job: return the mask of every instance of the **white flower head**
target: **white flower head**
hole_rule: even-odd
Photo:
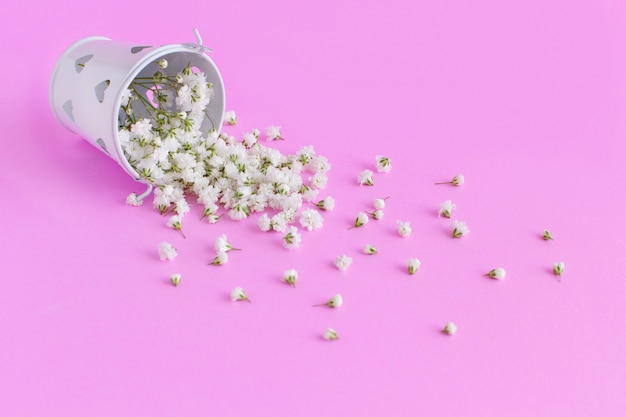
[[[327,196],[327,197],[317,203],[316,205],[319,209],[327,211],[331,211],[334,209],[335,205],[335,199],[331,196]]]
[[[557,275],[559,282],[561,281],[561,276],[564,271],[565,267],[565,266],[564,262],[557,262],[559,263],[554,263],[553,267],[553,271],[555,275]]]
[[[377,249],[374,245],[368,244],[364,246],[363,252],[366,254],[371,255],[376,254],[378,253]]]
[[[159,256],[162,261],[175,259],[177,255],[177,251],[176,250],[170,243],[166,242],[161,242],[158,248]]]
[[[229,125],[234,125],[237,123],[237,119],[236,114],[234,110],[229,110],[231,111],[226,111],[224,115],[224,122]]]
[[[336,294],[330,298],[327,302],[320,304],[316,304],[313,306],[327,306],[331,308],[336,308],[340,307],[343,303],[343,298],[340,294]]]
[[[251,302],[246,293],[242,287],[235,287],[231,292],[231,300],[234,301],[246,301]]]
[[[181,274],[179,274],[175,273],[170,276],[170,280],[171,282],[175,287],[179,285],[181,281]]]
[[[487,274],[488,277],[495,279],[501,280],[505,278],[506,274],[505,268],[499,267],[489,271]]]
[[[438,211],[439,216],[444,216],[442,217],[450,218],[453,210],[456,209],[456,205],[450,200],[445,200],[447,201],[442,202],[440,206],[439,213]]]
[[[264,213],[259,217],[258,221],[258,225],[261,231],[267,232],[267,231],[271,230],[272,226],[272,223],[269,217],[266,213]]]
[[[301,226],[309,231],[317,230],[323,227],[323,219],[320,213],[313,209],[305,209],[300,214],[300,222]]]
[[[282,237],[284,247],[289,249],[298,248],[301,242],[301,236],[296,226],[289,226],[289,227]]]
[[[283,138],[280,131],[281,127],[279,126],[269,126],[266,130],[267,141],[278,140],[283,140]]]
[[[548,230],[544,230],[542,236],[544,240],[554,240],[552,235],[550,231]]]
[[[340,271],[345,272],[350,266],[352,262],[352,258],[346,255],[341,255],[335,259],[334,262],[335,265]]]
[[[323,338],[330,341],[335,340],[337,340],[339,337],[337,332],[332,328],[328,328],[324,331]]]
[[[179,231],[183,237],[184,238],[186,237],[182,229],[182,220],[181,216],[177,215],[174,215],[169,218],[167,222],[167,226],[174,229],[175,230]]]
[[[436,185],[445,184],[451,184],[457,186],[463,185],[464,183],[464,176],[461,174],[457,174],[459,175],[455,175],[451,180],[452,181],[441,182],[435,183]]]
[[[212,265],[220,266],[226,264],[228,261],[228,253],[223,251],[219,251],[221,252],[217,252],[216,256],[214,258],[210,263]]]
[[[408,237],[412,234],[412,229],[409,222],[398,221],[397,224],[397,228],[398,232],[401,237]]]
[[[384,156],[378,155],[377,154],[375,158],[376,162],[376,168],[378,172],[387,173],[391,170],[391,162],[389,158]]]
[[[407,261],[407,266],[408,272],[411,276],[417,272],[421,265],[421,261],[420,260],[416,258],[412,258]]]
[[[444,327],[442,331],[442,332],[446,334],[451,335],[455,334],[457,330],[457,326],[452,322],[448,322]]]
[[[126,204],[130,206],[140,206],[143,204],[143,200],[138,198],[139,197],[135,194],[137,193],[130,193],[127,198],[126,200]]]
[[[364,212],[359,212],[357,216],[356,217],[354,224],[349,228],[356,228],[361,227],[364,225],[368,223],[369,219],[366,213]]]
[[[227,237],[224,233],[216,239],[214,247],[217,252],[227,252],[233,250],[242,250],[234,247],[228,242]]]
[[[385,197],[387,198],[376,198],[373,203],[373,205],[376,210],[380,210],[384,209],[386,205],[386,200],[390,197]]]
[[[298,272],[294,269],[290,269],[286,271],[285,271],[283,275],[283,279],[286,283],[295,288],[295,285],[298,278]]]
[[[384,217],[384,213],[383,210],[379,209],[375,209],[371,214],[371,217],[375,220],[379,220],[383,218]]]
[[[457,220],[454,220],[452,226],[452,230],[453,228],[452,234],[453,238],[458,238],[465,235],[469,233],[470,231],[465,222]]]
[[[360,173],[357,178],[359,184],[362,185],[373,186],[374,184],[373,176],[373,172],[368,169],[366,169]]]

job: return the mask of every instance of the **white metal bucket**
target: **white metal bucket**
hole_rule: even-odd
[[[160,46],[147,46],[116,42],[104,37],[88,37],[77,42],[68,48],[57,61],[51,77],[49,93],[51,107],[57,119],[67,128],[85,139],[120,164],[125,171],[137,181],[145,182],[125,158],[118,136],[118,132],[122,94],[137,76],[151,76],[160,69],[157,62],[164,57],[168,62],[168,73],[181,71],[189,64],[205,73],[208,81],[213,83],[213,97],[207,109],[207,113],[211,122],[204,123],[201,129],[205,135],[212,127],[219,132],[222,125],[225,108],[225,97],[223,81],[217,68],[213,62],[205,53],[211,50],[203,46],[200,37],[196,29],[197,44],[175,44]]]

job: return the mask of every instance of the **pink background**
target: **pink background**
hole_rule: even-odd
[[[483,416],[626,416],[626,228],[624,191],[626,140],[626,4],[620,0],[331,1],[303,2],[285,1],[93,2],[63,1],[16,4],[0,16],[2,94],[0,188],[2,195],[2,284],[0,292],[0,416]],[[240,121],[229,133],[280,124],[287,141],[276,145],[286,153],[310,143],[334,164],[325,193],[338,199],[336,210],[326,215],[323,230],[303,233],[302,248],[290,252],[280,247],[278,235],[259,232],[255,221],[200,223],[200,208],[195,206],[185,225],[187,240],[165,227],[163,218],[149,206],[130,208],[123,203],[128,192],[143,190],[119,166],[54,120],[46,93],[53,64],[67,46],[86,36],[99,35],[143,45],[194,41],[192,28],[198,27],[225,79],[228,109],[236,109]],[[453,217],[467,221],[472,233],[461,240],[449,238],[449,220],[436,218],[439,203],[449,197],[459,206]],[[207,266],[215,237],[223,233],[242,250],[224,267]],[[384,219],[356,230],[346,230],[360,210],[370,210],[373,198],[390,196]],[[394,167],[388,175],[375,175],[375,187],[358,187],[355,177],[364,168],[372,168],[375,154],[388,154]],[[164,239],[178,248],[180,256],[172,263],[159,262],[156,247]],[[338,292],[344,295],[345,305],[335,310],[310,307]],[[244,286],[254,303],[231,303],[228,293],[237,285]],[[343,252],[355,260],[345,274],[332,267],[332,259]],[[301,278],[295,290],[280,281],[284,269],[297,268]],[[396,220],[411,220],[414,235],[404,240],[395,233]],[[419,257],[424,265],[413,278],[403,271],[409,257]],[[461,187],[432,185],[462,172],[468,181]],[[489,280],[482,274],[500,265],[509,273],[504,281]],[[340,333],[340,341],[326,343],[320,335],[330,325]],[[446,321],[454,321],[460,329],[452,338],[439,333]],[[358,253],[367,242],[377,245],[381,253],[371,258]],[[557,260],[567,264],[561,284],[550,271]],[[176,289],[167,280],[174,271],[183,274],[183,283]],[[554,233],[554,242],[541,241],[540,234],[546,227]]]

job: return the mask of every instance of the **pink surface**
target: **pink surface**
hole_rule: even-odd
[[[2,193],[2,289],[0,293],[0,415],[5,416],[469,416],[626,416],[626,283],[624,197],[626,131],[626,6],[619,0],[335,1],[304,2],[157,2],[47,2],[2,14],[0,24],[3,45],[0,189]],[[276,146],[287,152],[311,143],[334,164],[325,193],[337,199],[336,211],[325,215],[324,230],[304,233],[302,248],[291,252],[280,247],[278,235],[260,233],[253,220],[236,223],[228,220],[212,225],[189,219],[183,241],[149,205],[134,209],[123,204],[127,193],[142,190],[114,162],[65,129],[53,117],[48,105],[47,84],[55,61],[66,47],[84,36],[99,35],[140,45],[194,41],[192,29],[198,26],[226,82],[227,108],[237,110],[240,123],[229,132],[279,124],[288,140]],[[472,233],[461,239],[449,238],[449,220],[437,218],[438,203],[448,198],[459,206],[453,217],[467,221]],[[208,266],[215,237],[223,233],[242,249],[222,268]],[[384,219],[355,230],[346,230],[360,210],[370,210],[373,198],[390,196]],[[394,169],[387,175],[375,175],[375,187],[358,187],[355,177],[364,168],[372,168],[375,154],[389,155]],[[180,256],[172,263],[159,262],[156,247],[164,239],[178,247]],[[345,304],[337,310],[310,307],[340,292]],[[279,281],[284,270],[292,267],[301,273],[296,290]],[[332,267],[332,259],[343,252],[355,260],[345,274]],[[414,234],[405,240],[395,234],[396,220],[411,220]],[[231,303],[228,293],[240,284],[254,303]],[[408,257],[420,257],[423,266],[413,278],[403,271]],[[462,172],[468,181],[461,187],[432,185]],[[509,273],[504,281],[489,280],[482,274],[500,265]],[[320,335],[330,325],[340,333],[340,341],[326,343]],[[549,270],[559,260],[567,265],[561,284]],[[446,321],[454,321],[460,329],[451,337],[439,333]],[[380,253],[370,258],[358,252],[367,242],[378,246]],[[167,280],[172,272],[181,272],[183,283],[176,289]],[[539,234],[548,227],[556,240],[544,243]],[[195,206],[189,218],[200,218],[201,209]]]

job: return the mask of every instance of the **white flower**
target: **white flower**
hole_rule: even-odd
[[[275,140],[282,140],[281,132],[280,131],[281,127],[279,126],[271,126],[266,129],[266,133],[267,139],[268,141]]]
[[[244,145],[248,148],[250,148],[258,142],[258,138],[253,134],[249,132],[242,134],[242,141]]]
[[[140,206],[143,204],[143,200],[138,199],[138,196],[134,193],[130,193],[132,194],[129,194],[126,200],[126,204],[132,206]]]
[[[298,274],[296,270],[294,269],[290,269],[286,271],[285,271],[283,275],[283,280],[287,283],[293,287],[295,287],[296,282],[298,278]]]
[[[409,222],[398,221],[397,224],[397,228],[399,235],[403,237],[407,237],[411,235],[412,231],[412,229]]]
[[[265,213],[264,213],[259,217],[258,221],[258,225],[261,231],[267,232],[267,231],[271,230],[272,226],[271,220],[270,220],[269,216]]]
[[[227,240],[227,236],[224,234],[216,238],[216,239],[214,247],[217,252],[227,252],[231,250],[241,250],[241,249],[233,247]]]
[[[284,234],[282,238],[284,247],[289,249],[298,248],[301,242],[301,236],[298,230],[295,226],[290,226]]]
[[[336,331],[332,328],[327,328],[324,333],[323,335],[324,339],[331,341],[333,340],[337,340],[339,337]]]
[[[458,238],[465,235],[469,233],[470,231],[465,222],[457,220],[454,220],[452,226],[453,230],[452,235],[454,238]]]
[[[231,110],[232,111],[226,111],[224,115],[224,120],[226,124],[231,125],[235,125],[237,121],[236,115],[235,111]]]
[[[151,131],[152,127],[151,121],[148,119],[144,118],[139,120],[131,126],[131,132],[138,136],[143,137],[145,137],[149,135]]]
[[[553,271],[558,277],[559,283],[561,280],[561,276],[564,271],[565,267],[565,266],[564,262],[557,262],[559,263],[554,263],[553,267]]]
[[[168,61],[164,58],[157,62],[157,65],[162,69],[164,69],[168,67]]]
[[[372,245],[369,244],[364,247],[363,251],[365,254],[372,255],[378,253],[377,248],[373,245]]]
[[[371,170],[367,169],[360,173],[357,179],[359,184],[362,185],[373,186],[374,184],[373,177],[373,173]]]
[[[313,209],[305,209],[300,214],[300,222],[301,226],[309,231],[317,230],[323,227],[323,219],[319,212]]]
[[[178,215],[174,215],[169,218],[167,222],[167,226],[174,229],[175,230],[179,231],[183,237],[184,238],[186,237],[183,231],[182,230],[182,218]]]
[[[460,174],[459,174],[455,176],[454,176],[451,181],[434,183],[437,185],[444,184],[452,184],[456,186],[460,186],[460,185],[464,184],[464,176]]]
[[[421,265],[421,261],[420,260],[416,258],[412,258],[407,261],[407,264],[408,272],[411,276],[417,272]]]
[[[346,271],[350,266],[352,262],[352,258],[346,255],[341,255],[335,259],[334,262],[335,266],[341,271]]]
[[[316,306],[327,306],[332,308],[336,308],[340,307],[343,303],[343,299],[341,295],[340,294],[336,294],[330,298],[326,303],[318,304],[313,305]]]
[[[450,335],[451,335],[455,334],[457,330],[457,326],[452,322],[447,322],[442,331],[447,334]]]
[[[388,197],[384,198],[376,198],[373,203],[375,209],[380,210],[384,209],[386,205],[386,201]]]
[[[453,210],[456,209],[456,205],[451,202],[453,201],[449,200],[445,200],[447,201],[442,202],[440,206],[439,212],[439,216],[444,216],[442,217],[450,218]]]
[[[214,258],[210,264],[213,265],[220,266],[226,264],[228,261],[228,253],[223,251],[219,251]]]
[[[500,280],[505,278],[506,274],[506,272],[504,268],[499,267],[491,270],[488,272],[487,276],[496,279]]]
[[[158,248],[159,256],[162,261],[175,259],[177,255],[177,252],[175,248],[169,243],[165,242],[161,242]]]
[[[376,168],[378,172],[388,173],[391,169],[391,163],[388,157],[382,156],[377,154],[375,158],[376,162]]]
[[[544,230],[542,236],[544,240],[553,240],[553,238],[551,232],[548,230]]]
[[[376,220],[379,220],[383,218],[384,217],[384,213],[383,210],[377,209],[378,210],[374,210],[371,214],[371,217]]]
[[[326,173],[324,172],[317,172],[310,178],[311,186],[317,189],[324,189],[326,186],[328,181],[328,177]]]
[[[331,196],[327,196],[327,197],[317,203],[316,206],[322,210],[328,211],[332,211],[334,209],[335,205],[335,199]]]
[[[122,93],[120,98],[121,102],[121,106],[125,107],[128,106],[129,103],[133,95],[132,96],[132,91],[128,89],[125,89]]]
[[[231,300],[234,301],[246,301],[251,302],[246,293],[242,287],[237,287],[232,290],[231,295]]]
[[[190,206],[189,205],[183,197],[175,201],[175,207],[174,209],[178,215],[182,217],[187,214],[190,210]]]
[[[369,219],[366,213],[364,212],[359,212],[355,220],[354,224],[349,228],[354,228],[361,227],[366,224],[368,223]]]
[[[179,274],[175,273],[170,276],[170,280],[171,282],[175,287],[179,285],[181,281],[181,274]]]

